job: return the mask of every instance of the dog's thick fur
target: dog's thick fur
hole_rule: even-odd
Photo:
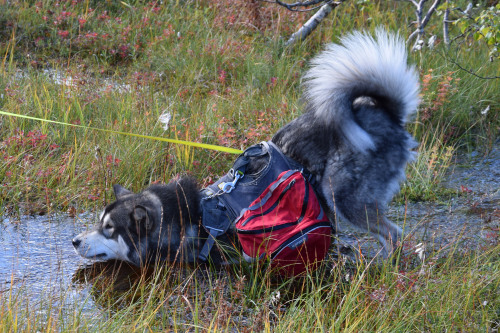
[[[412,157],[411,150],[416,144],[404,128],[406,122],[418,105],[418,77],[414,68],[407,65],[407,56],[404,42],[397,36],[378,29],[374,38],[365,33],[355,32],[343,38],[340,44],[330,44],[320,55],[313,59],[311,68],[305,75],[304,89],[305,113],[279,130],[271,140],[288,156],[305,166],[316,177],[318,194],[332,222],[338,216],[375,235],[382,244],[387,256],[401,239],[402,230],[384,216],[387,204],[398,190],[400,181],[404,179],[404,166]],[[195,262],[202,244],[202,239],[207,237],[206,231],[201,227],[200,196],[193,180],[184,178],[166,185],[153,185],[141,193],[134,194],[119,186],[115,186],[116,201],[105,208],[96,230],[79,235],[72,241],[78,253],[87,258],[120,259],[140,265],[154,258]],[[258,158],[251,161],[247,172],[257,171],[264,164]],[[221,239],[230,245],[234,235],[231,231]],[[215,246],[211,257],[220,258]]]

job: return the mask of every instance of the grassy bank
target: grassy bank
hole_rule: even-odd
[[[408,37],[414,13],[409,4],[397,2],[347,2],[338,7],[304,43],[285,48],[284,41],[309,17],[310,13],[292,13],[273,5],[234,0],[144,2],[138,1],[18,1],[0,2],[0,109],[7,112],[118,131],[222,145],[242,149],[254,143],[269,139],[275,131],[301,113],[300,80],[309,60],[326,42],[335,41],[344,33],[356,29],[372,29],[381,24]],[[118,292],[106,278],[95,277],[91,293],[100,313],[91,317],[80,307],[31,303],[22,291],[0,290],[0,327],[2,331],[160,331],[381,331],[493,331],[500,318],[498,243],[490,247],[464,253],[454,250],[444,258],[435,253],[422,262],[414,258],[402,258],[398,265],[383,265],[366,262],[351,264],[333,260],[322,271],[294,281],[274,281],[269,275],[246,271],[207,271],[203,269],[178,270],[167,266],[160,272],[139,272],[132,288]],[[167,182],[178,175],[193,174],[203,186],[215,180],[230,167],[235,155],[133,137],[0,115],[0,214],[44,214],[63,211],[72,216],[80,212],[100,210],[111,198],[111,185],[118,183],[137,191],[154,182]],[[488,62],[488,47],[471,39],[466,44],[448,49],[441,43],[410,54],[410,61],[417,66],[422,81],[422,103],[409,129],[420,143],[418,160],[408,168],[408,179],[398,200],[435,200],[458,193],[443,189],[440,183],[459,150],[490,148],[497,139],[499,124],[498,80],[485,80],[459,69],[455,62],[481,76],[500,75],[497,62]],[[427,28],[440,36],[440,22],[436,17]],[[171,117],[167,128],[157,120],[161,114]]]

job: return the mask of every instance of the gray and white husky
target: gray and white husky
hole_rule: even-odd
[[[399,36],[378,28],[374,37],[366,33],[354,32],[341,39],[341,43],[328,45],[325,50],[312,60],[312,65],[303,79],[305,113],[282,128],[271,139],[286,155],[304,166],[316,177],[318,195],[332,222],[339,216],[361,229],[372,233],[381,243],[387,256],[401,240],[403,230],[385,217],[386,205],[399,189],[407,162],[413,159],[411,149],[417,145],[405,129],[405,124],[419,104],[418,76],[413,66],[407,65],[407,55],[404,43]],[[72,240],[76,251],[85,258],[120,259],[141,266],[155,258],[195,262],[207,233],[201,225],[200,196],[196,183],[191,178],[182,178],[165,185],[153,185],[139,194],[135,194],[118,185],[114,187],[116,201],[105,208],[95,229],[77,236]],[[249,163],[250,172],[257,172],[263,163],[257,157]],[[219,240],[230,245],[235,244],[232,229]],[[223,257],[214,246],[210,256],[216,261]]]

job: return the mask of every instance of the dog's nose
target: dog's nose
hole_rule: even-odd
[[[81,240],[77,238],[74,238],[72,241],[73,246],[76,248],[78,247],[81,242]]]

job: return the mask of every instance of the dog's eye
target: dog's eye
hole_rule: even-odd
[[[104,226],[104,229],[111,229],[114,227],[112,225],[108,224]]]

